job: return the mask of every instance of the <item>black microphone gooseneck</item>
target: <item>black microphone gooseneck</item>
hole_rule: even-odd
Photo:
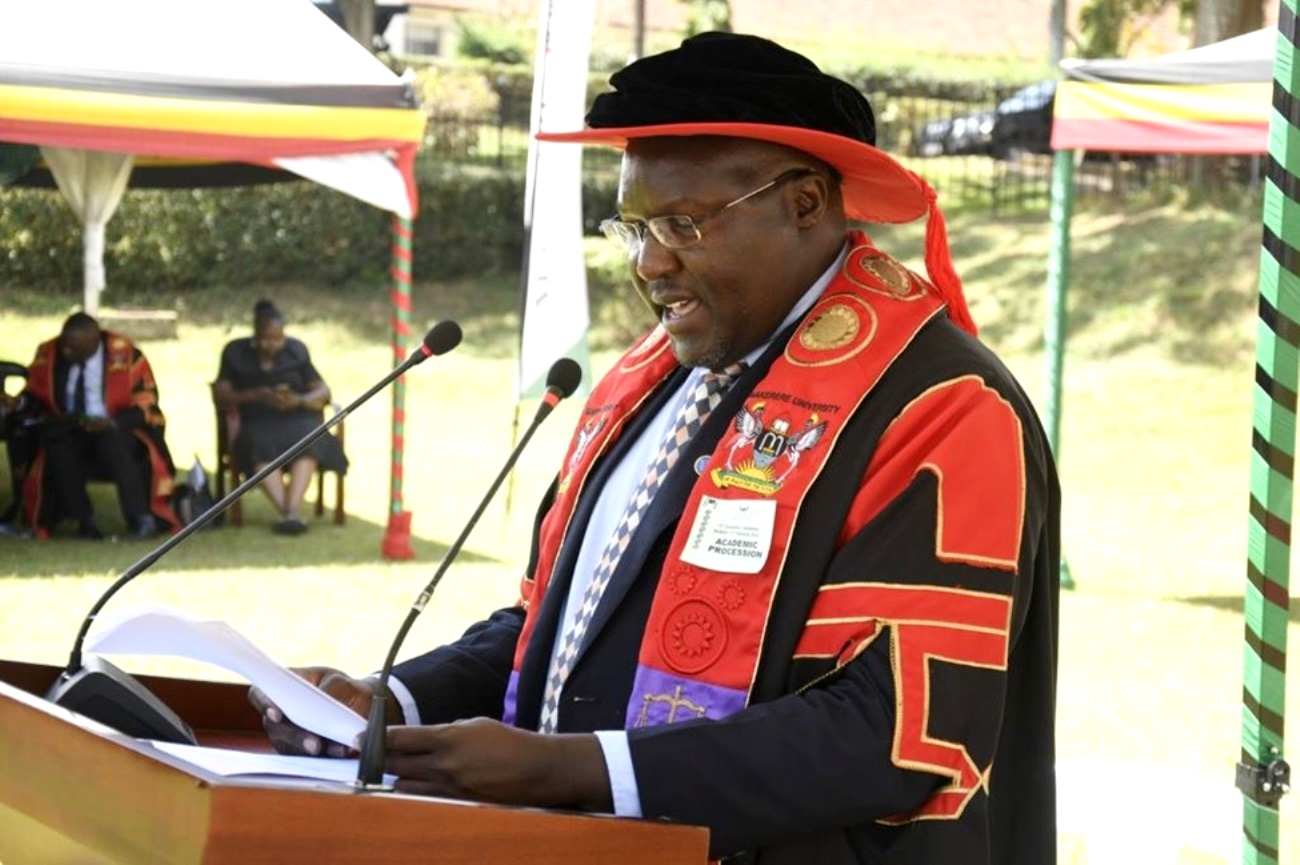
[[[431,328],[415,352],[349,405],[340,410],[270,462],[189,524],[168,538],[126,570],[99,598],[83,621],[74,643],[67,666],[45,695],[47,700],[97,720],[131,736],[177,742],[195,743],[195,739],[188,725],[131,676],[102,658],[94,655],[83,663],[83,645],[92,624],[103,607],[120,589],[188,537],[208,524],[271,473],[280,469],[374,395],[407,371],[432,356],[449,352],[459,344],[463,333],[455,321],[445,320]]]
[[[582,372],[578,363],[566,357],[556,361],[549,370],[546,383],[546,391],[534,417],[477,507],[439,565],[430,581],[413,603],[390,648],[378,677],[364,735],[355,786],[363,791],[383,791],[393,789],[383,782],[383,766],[385,761],[388,684],[398,651],[415,620],[430,600],[433,592],[496,492],[511,470],[538,427],[560,401],[573,394],[581,382]]]

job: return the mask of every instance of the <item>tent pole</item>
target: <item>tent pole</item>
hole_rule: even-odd
[[[1293,0],[1282,0],[1279,11],[1267,177],[1264,194],[1253,417],[1248,532],[1247,582],[1244,591],[1245,628],[1242,736],[1236,783],[1243,793],[1244,865],[1277,865],[1280,861],[1279,801],[1289,786],[1289,768],[1284,758],[1285,674],[1296,431],[1297,389],[1300,365],[1300,250],[1286,239],[1300,218],[1300,166],[1293,157],[1300,149],[1300,131],[1293,121],[1300,111],[1300,72],[1295,65],[1296,42],[1300,35]]]
[[[392,560],[410,560],[415,555],[410,542],[411,514],[403,509],[403,472],[405,405],[405,374],[393,383],[391,450],[390,510],[388,523],[381,547],[382,557]],[[411,298],[411,259],[412,219],[394,213],[392,223],[393,231],[390,298],[392,306],[392,343],[395,367],[407,358],[410,332]]]
[[[1070,227],[1074,198],[1074,150],[1057,150],[1053,156],[1053,170],[1050,191],[1051,242],[1047,270],[1047,318],[1044,336],[1048,391],[1045,405],[1046,431],[1053,454],[1059,461],[1061,428],[1062,383],[1067,320],[1066,296],[1069,282],[1070,248]],[[1060,582],[1062,587],[1069,589],[1075,586],[1064,554],[1061,559]]]

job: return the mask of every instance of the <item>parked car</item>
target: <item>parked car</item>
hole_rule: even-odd
[[[994,123],[994,112],[985,110],[964,114],[926,123],[919,129],[914,137],[912,151],[914,155],[925,157],[945,155],[973,155],[990,153],[991,135]]]
[[[946,141],[951,132],[952,126],[952,117],[925,123],[914,134],[911,149],[912,155],[923,157],[933,157],[943,155]]]
[[[997,159],[1009,159],[1014,152],[1049,153],[1056,81],[1049,79],[1032,84],[1020,89],[997,105],[992,125],[989,152]]]

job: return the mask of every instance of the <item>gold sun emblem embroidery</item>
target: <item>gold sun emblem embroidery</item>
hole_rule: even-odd
[[[806,324],[799,334],[799,339],[802,346],[813,351],[828,351],[842,347],[850,343],[858,334],[860,327],[860,320],[856,312],[844,304],[835,304],[817,315]]]
[[[901,297],[911,294],[913,290],[912,282],[907,271],[900,263],[889,257],[876,257],[864,256],[861,262],[862,268],[873,276],[892,294]]]

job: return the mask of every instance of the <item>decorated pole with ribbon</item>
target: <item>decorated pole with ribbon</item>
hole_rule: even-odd
[[[1070,255],[1070,229],[1074,200],[1074,150],[1059,150],[1054,153],[1050,195],[1051,224],[1052,229],[1047,276],[1047,320],[1044,332],[1048,390],[1045,405],[1045,426],[1050,446],[1056,461],[1060,461],[1064,347],[1067,334],[1067,311],[1066,294],[1069,281]],[[1062,588],[1071,589],[1075,587],[1066,558],[1062,555],[1060,565],[1060,580]]]
[[[1267,177],[1264,196],[1251,461],[1247,577],[1244,595],[1245,630],[1242,741],[1236,781],[1244,796],[1244,865],[1279,865],[1279,801],[1289,788],[1289,768],[1284,758],[1285,673],[1296,434],[1297,388],[1300,371],[1300,248],[1294,244],[1294,227],[1300,224],[1300,104],[1296,97],[1300,82],[1294,62],[1298,35],[1294,0],[1283,0],[1279,11]],[[1288,241],[1285,226],[1293,226]]]
[[[391,473],[389,518],[381,547],[382,557],[392,560],[410,560],[415,556],[410,540],[411,514],[403,509],[403,474],[405,407],[405,376],[401,376],[392,385]],[[400,365],[407,358],[410,333],[411,307],[412,220],[394,213],[391,274],[392,341],[394,366]]]

